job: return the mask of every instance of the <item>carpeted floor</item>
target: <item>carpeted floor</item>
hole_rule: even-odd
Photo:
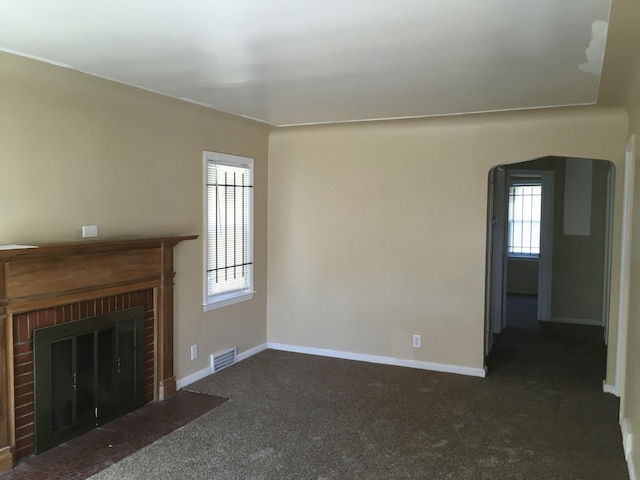
[[[537,319],[537,303],[538,299],[537,295],[507,294],[506,301],[506,326],[511,327],[535,330],[539,328],[541,324]]]
[[[455,479],[484,479],[607,480],[628,479],[617,421],[618,399],[602,393],[603,348],[598,341],[599,332],[589,327],[565,325],[533,336],[510,328],[498,339],[490,360],[490,376],[485,379],[268,350],[189,386],[192,391],[230,398],[222,405],[91,478],[95,480],[152,479]],[[522,343],[524,348],[514,352],[513,347]]]

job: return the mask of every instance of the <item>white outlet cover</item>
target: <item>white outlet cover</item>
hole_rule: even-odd
[[[82,237],[84,238],[97,237],[98,235],[98,226],[93,225],[95,226],[82,226]]]

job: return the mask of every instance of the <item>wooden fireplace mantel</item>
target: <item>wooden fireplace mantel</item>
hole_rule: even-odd
[[[180,241],[196,239],[198,235],[177,235],[147,238],[143,237],[85,241],[46,245],[40,245],[36,248],[0,250],[0,473],[12,469],[14,461],[13,453],[15,444],[13,403],[14,399],[13,384],[13,327],[12,316],[19,313],[151,288],[155,290],[155,361],[156,380],[153,398],[160,400],[172,396],[176,390],[176,382],[173,370],[173,289],[175,272],[173,266],[173,249]]]

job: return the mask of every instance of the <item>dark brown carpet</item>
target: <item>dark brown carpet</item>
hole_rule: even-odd
[[[552,325],[539,332],[508,330],[499,338],[490,360],[491,374],[485,379],[268,350],[192,385],[194,391],[231,398],[224,404],[93,477],[97,480],[172,478],[189,479],[434,479],[475,480],[482,479],[609,480],[628,479],[618,424],[618,399],[602,392],[604,354],[600,329],[570,325]]]
[[[152,403],[129,414],[37,456],[23,460],[13,471],[0,476],[0,480],[68,480],[85,479],[133,453],[163,436],[224,402],[223,398],[181,391],[175,397],[162,402]]]

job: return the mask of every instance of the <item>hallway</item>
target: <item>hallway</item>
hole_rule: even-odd
[[[522,295],[507,295],[507,328],[497,337],[492,351],[487,360],[490,375],[517,377],[532,382],[538,382],[542,385],[559,388],[570,388],[595,392],[602,394],[602,382],[606,374],[606,346],[603,340],[603,327],[545,322],[536,321],[536,296]]]

